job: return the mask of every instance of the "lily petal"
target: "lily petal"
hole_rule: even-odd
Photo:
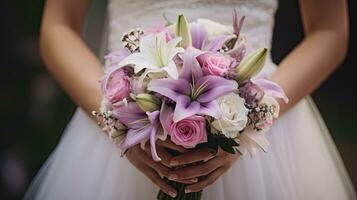
[[[192,46],[197,49],[201,49],[205,40],[208,38],[207,33],[203,25],[201,24],[196,23],[192,23],[190,26],[190,28],[192,39]]]
[[[141,119],[147,118],[147,117],[136,103],[132,102],[126,106],[122,106],[116,107],[113,111],[113,116],[116,118],[127,127],[131,129],[135,129],[143,126],[143,123],[140,122]],[[137,123],[132,123],[135,122]]]
[[[178,79],[178,72],[175,64],[173,60],[175,56],[179,53],[185,50],[182,48],[176,47],[181,38],[175,38],[166,43],[165,32],[162,32],[158,34],[153,34],[147,35],[141,38],[139,46],[140,46],[140,52],[134,53],[130,55],[121,61],[116,67],[119,68],[128,65],[134,65],[134,72],[138,73],[144,69],[149,70],[149,72],[160,72],[165,71],[174,79]]]
[[[157,124],[153,126],[150,133],[150,145],[152,157],[154,161],[161,161],[161,159],[158,155],[156,149],[156,135],[158,126]]]
[[[176,80],[177,80],[179,75],[178,72],[175,62],[172,60],[170,60],[168,65],[162,69],[165,70],[170,77]]]
[[[229,80],[218,76],[213,76],[209,75],[211,76],[206,76],[199,80],[200,81],[196,84],[199,85],[205,82],[206,82],[206,86],[204,90],[200,96],[198,97],[197,101],[202,102],[209,102],[214,100],[219,97],[231,92],[233,92],[237,90],[238,86],[237,82],[233,80]]]
[[[203,47],[202,49],[206,51],[216,52],[220,49],[221,49],[224,44],[229,40],[235,38],[235,36],[233,35],[222,35],[224,36],[219,36],[213,39],[213,40],[208,42],[206,39],[206,41],[203,45]]]
[[[183,39],[180,37],[176,37],[169,41],[165,46],[167,51],[162,51],[162,56],[165,60],[164,63],[166,63],[166,64],[173,60],[173,59],[176,54],[184,52],[184,49],[180,47],[177,47],[178,43]]]
[[[218,102],[215,100],[207,103],[202,103],[201,106],[200,110],[198,114],[203,115],[207,115],[215,118],[218,119],[221,113]]]
[[[182,54],[183,66],[179,78],[181,78],[189,81],[190,83],[192,79],[192,78],[197,81],[198,80],[203,76],[202,70],[196,58],[203,53],[203,52],[199,50],[192,47],[188,47],[183,55]]]
[[[176,101],[176,98],[181,95],[184,94],[188,95],[190,92],[191,87],[189,82],[183,79],[174,80],[170,79],[155,79],[150,81],[148,85],[147,90],[156,92],[171,99],[172,100]]]
[[[131,54],[131,53],[128,49],[124,47],[116,51],[114,51],[110,53],[105,56],[104,57],[106,61],[105,65],[106,69],[107,69],[118,64],[125,58]]]
[[[173,117],[173,121],[176,122],[177,122],[183,119],[191,116],[196,114],[200,111],[200,107],[201,107],[199,103],[195,101],[191,102],[191,101],[188,96],[187,96],[182,95],[177,98],[176,105]]]
[[[158,123],[159,111],[156,111],[152,112],[148,112],[146,113],[150,121],[152,127],[150,133],[150,142],[152,157],[155,161],[160,161],[161,159],[158,155],[156,149],[156,145],[155,143],[157,138],[156,133],[157,135],[158,126],[159,124]]]
[[[166,130],[166,120],[169,119],[169,116],[173,111],[170,107],[165,104],[165,102],[163,102],[162,105],[160,113],[160,117],[159,118],[161,125],[162,126],[164,130],[164,134],[166,135],[168,134],[168,130]]]
[[[250,156],[253,157],[258,148],[264,151],[265,152],[267,152],[270,145],[269,146],[269,142],[267,139],[265,135],[267,133],[263,133],[261,132],[257,133],[256,131],[249,129],[247,130],[245,130],[239,137],[240,143],[239,141],[240,147],[239,145],[238,150],[244,154],[245,152],[249,152]]]
[[[147,56],[146,54],[140,53],[133,53],[120,62],[118,66],[119,68],[128,65],[135,65],[134,68],[134,72],[137,73],[146,68],[149,69],[160,69],[156,64],[155,66],[156,61],[152,58],[154,57]]]
[[[151,125],[146,127],[142,127],[141,129],[129,129],[126,135],[125,139],[121,145],[122,154],[123,153],[124,153],[130,148],[138,144],[142,141],[148,138],[152,129]]]
[[[140,53],[147,55],[148,55],[152,58],[155,59],[156,53],[157,55],[158,48],[162,45],[166,43],[165,35],[164,33],[161,33],[157,34],[151,34],[140,38],[140,45],[139,43],[140,49]],[[153,61],[156,62],[155,60]]]
[[[161,69],[145,69],[145,70],[140,76],[138,80],[138,84],[141,88],[143,85],[144,80],[149,73],[161,72]]]
[[[258,79],[253,78],[251,81],[260,87],[265,93],[274,97],[283,99],[286,104],[287,102],[288,104],[289,100],[284,91],[279,85],[274,82],[269,80],[265,78],[256,78]]]

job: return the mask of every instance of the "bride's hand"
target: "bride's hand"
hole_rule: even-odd
[[[173,197],[175,197],[177,194],[176,190],[172,187],[160,177],[160,173],[162,175],[167,175],[170,169],[159,162],[155,162],[140,146],[140,144],[137,145],[129,149],[126,154],[127,159],[140,171],[144,174],[156,185],[164,192],[169,195]]]
[[[158,155],[162,159],[161,162],[156,162],[152,159],[150,150],[150,146],[147,144],[144,151],[139,144],[129,149],[126,156],[131,163],[139,170],[143,173],[156,185],[164,192],[174,198],[177,194],[176,190],[172,187],[164,180],[161,178],[162,176],[167,177],[170,171],[169,165],[169,161],[170,161],[172,157],[166,150],[169,149],[177,151],[182,153],[186,151],[183,147],[178,146],[169,141],[170,140],[164,141],[158,140],[156,143],[156,147]],[[182,182],[188,183],[192,183],[194,182],[189,180],[187,181],[183,180]]]
[[[197,164],[181,168],[170,172],[168,176],[170,180],[178,181],[183,180],[187,180],[195,178],[201,177],[198,182],[188,186],[186,186],[185,191],[187,193],[201,191],[206,187],[212,184],[228,170],[235,162],[240,156],[240,153],[232,154],[228,153],[220,149],[218,151],[214,156],[209,148],[199,148],[182,154],[172,158],[170,162],[171,166],[180,166],[193,163],[197,163]]]

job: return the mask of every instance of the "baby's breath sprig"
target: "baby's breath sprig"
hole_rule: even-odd
[[[122,37],[121,40],[123,43],[124,47],[125,47],[131,51],[132,53],[135,52],[139,51],[139,46],[140,38],[144,33],[144,31],[138,28],[136,29],[132,29],[128,32],[125,32]]]
[[[253,129],[257,131],[261,131],[262,129],[260,126],[260,124],[267,120],[272,119],[273,116],[276,111],[277,108],[273,105],[262,104],[257,107],[252,109],[251,109],[248,115],[249,121],[249,123],[253,125]]]
[[[105,132],[106,130],[109,126],[110,125],[110,121],[116,120],[111,116],[111,112],[110,111],[106,112],[102,112],[100,113],[96,111],[92,111],[92,115],[96,117],[98,123],[98,127],[99,125]]]

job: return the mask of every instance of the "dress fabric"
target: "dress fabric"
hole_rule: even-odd
[[[270,143],[270,147],[267,153],[259,152],[252,158],[248,156],[243,159],[237,161],[225,175],[203,191],[202,200],[325,200],[356,200],[355,192],[338,152],[320,115],[311,99],[307,97],[278,119],[267,136]],[[82,109],[78,108],[71,121],[67,127],[59,144],[36,176],[26,194],[25,199],[52,200],[131,200],[154,199],[159,189],[125,159],[120,157],[117,149],[101,131],[97,125],[86,115]],[[166,17],[175,22],[177,14],[185,14],[188,19],[206,18],[230,25],[233,7],[237,9],[238,13],[246,16],[243,32],[247,36],[252,49],[263,47],[271,48],[271,42],[275,11],[278,5],[276,0],[126,0],[110,0],[107,6],[107,21],[104,51],[111,51],[120,48],[122,33],[132,28],[140,27],[144,29],[163,21],[161,14],[165,13]],[[264,69],[269,75],[276,70],[276,66],[269,58]]]

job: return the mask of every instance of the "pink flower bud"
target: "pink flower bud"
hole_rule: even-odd
[[[113,73],[108,81],[106,86],[106,90],[104,96],[113,104],[123,100],[125,98],[129,97],[130,91],[130,80],[129,78],[122,69],[120,69]]]
[[[214,53],[208,52],[197,57],[197,59],[200,64],[202,68],[202,70],[205,75],[209,75],[224,76],[228,71],[233,60],[218,53]]]

